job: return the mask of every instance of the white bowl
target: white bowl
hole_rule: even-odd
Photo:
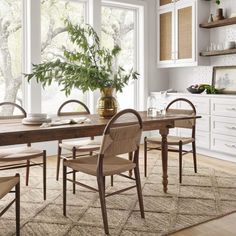
[[[45,113],[30,113],[26,115],[28,116],[26,117],[31,118],[37,118],[46,119],[47,118],[47,114]]]

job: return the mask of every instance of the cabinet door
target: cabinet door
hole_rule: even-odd
[[[158,6],[161,7],[165,6],[169,4],[173,3],[173,0],[158,0]]]
[[[176,45],[175,43],[176,52],[175,50],[176,63],[191,63],[195,61],[195,56],[196,58],[195,51],[196,44],[195,33],[196,29],[195,28],[195,20],[196,12],[195,14],[196,9],[195,4],[196,4],[194,0],[181,0],[176,3],[175,13],[176,17]]]
[[[158,47],[158,64],[159,66],[164,65],[170,66],[168,65],[173,64],[174,64],[173,56],[174,40],[174,7],[170,7],[170,8],[163,9],[158,12],[158,42],[159,40]]]

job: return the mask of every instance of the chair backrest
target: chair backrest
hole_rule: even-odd
[[[59,116],[64,116],[79,115],[83,115],[90,114],[90,111],[88,107],[82,102],[81,101],[72,99],[73,100],[69,100],[63,103],[59,108],[57,114]],[[62,112],[62,109],[67,105],[72,103],[74,103],[78,105],[78,111],[64,112]]]
[[[2,114],[0,114],[0,119],[14,119],[25,118],[27,115],[26,111],[19,105],[15,103],[9,102],[2,102],[1,104],[0,102],[0,106],[3,110],[4,106],[6,110],[6,115]],[[23,114],[16,115],[12,114],[14,110],[14,108],[16,108]],[[10,112],[10,116],[9,114]]]
[[[188,99],[182,98],[178,98],[169,103],[166,109],[166,113],[169,114],[181,114],[192,115],[196,115],[196,111],[195,107]],[[175,121],[175,127],[178,128],[184,128],[191,129],[195,128],[196,119],[188,119],[186,120],[179,120]],[[178,102],[183,102],[188,104],[190,108],[191,109],[171,109],[171,106]]]
[[[100,150],[100,155],[103,155],[104,158],[112,156],[120,155],[121,154],[133,152],[138,150],[140,143],[141,136],[142,130],[142,120],[138,112],[132,109],[125,109],[116,114],[108,123],[104,131],[103,136],[102,142]]]

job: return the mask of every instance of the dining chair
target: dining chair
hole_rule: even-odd
[[[177,128],[190,129],[191,131],[191,136],[187,137],[175,136],[168,135],[167,137],[168,151],[171,152],[178,152],[179,154],[179,183],[182,183],[182,159],[183,155],[185,155],[189,153],[193,153],[194,170],[196,174],[197,172],[196,147],[196,139],[195,137],[196,129],[195,125],[196,123],[195,119],[189,119],[187,120],[179,120],[175,121],[175,127]],[[196,111],[195,107],[188,99],[182,98],[178,98],[169,103],[166,109],[166,113],[167,115],[176,114],[174,115],[179,114],[196,115]],[[162,140],[161,136],[155,136],[153,137],[145,137],[144,140],[144,175],[146,178],[147,174],[147,151],[154,150],[161,150]],[[180,102],[184,104],[188,104],[189,109],[171,109],[171,107],[177,103]],[[192,144],[192,148],[189,150],[183,150],[183,146],[187,144]]]
[[[63,158],[62,153],[62,149],[66,149],[64,150],[69,151],[73,154],[71,155],[66,157],[69,158],[76,159],[76,157],[86,156],[88,152],[89,152],[92,157],[94,151],[98,151],[100,148],[100,142],[94,140],[94,137],[90,137],[90,139],[89,139],[66,141],[59,140],[58,143],[57,167],[56,179],[58,180],[59,178],[60,166],[61,158]],[[90,114],[89,108],[82,102],[78,100],[69,100],[65,102],[59,107],[57,114],[59,117],[66,116],[71,116],[86,115]],[[63,109],[66,105],[73,104],[73,103],[77,105],[77,111],[67,112],[63,111]],[[75,185],[73,185],[73,193],[75,193]],[[73,177],[74,181],[76,177],[74,172]]]
[[[141,188],[141,184],[139,170],[139,148],[142,130],[142,120],[138,112],[132,109],[125,109],[113,116],[104,129],[102,141],[100,150],[98,154],[92,156],[79,158],[74,160],[68,160],[64,159],[63,164],[63,213],[66,217],[66,196],[67,180],[94,191],[98,191],[100,200],[103,221],[105,233],[109,234],[106,206],[105,198],[131,189],[136,187],[138,196],[140,210],[142,219],[145,217],[144,212],[143,200]],[[107,194],[105,192],[105,183],[106,176],[110,176],[113,175],[119,175],[123,177],[135,180],[136,184],[132,186]],[[67,172],[67,167],[77,172],[82,172],[97,177],[98,190],[85,184],[68,178],[67,175],[72,174],[71,170]],[[133,152],[133,161],[117,156],[123,154],[130,153]],[[126,120],[127,115],[132,118],[132,122],[122,124],[122,120]],[[134,170],[134,178],[124,174],[124,172]]]
[[[28,186],[29,181],[29,177],[30,167],[33,166],[43,166],[43,196],[45,201],[46,199],[46,152],[45,150],[41,150],[31,147],[31,143],[27,143],[27,146],[23,146],[0,148],[0,171],[2,170],[6,170],[20,168],[26,168],[26,186]],[[13,120],[12,121],[21,119],[26,117],[27,116],[26,112],[22,107],[17,104],[9,102],[2,102],[1,104],[0,102],[0,107],[2,107],[6,106],[10,108],[16,108],[21,113],[18,115],[7,115],[1,114],[0,116],[0,120],[9,119]],[[35,159],[41,157],[42,157],[42,162],[36,162]]]
[[[15,208],[16,226],[16,236],[20,236],[20,178],[19,174],[14,175],[16,176],[6,177],[0,177],[0,199],[4,198],[8,193],[15,193],[15,197],[7,206],[2,209],[1,208],[0,217],[12,206],[12,205],[15,201]],[[15,190],[11,190],[14,188],[15,188]]]

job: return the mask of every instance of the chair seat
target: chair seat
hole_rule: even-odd
[[[67,150],[71,150],[72,151],[74,147],[75,147],[77,151],[86,152],[92,151],[96,151],[100,149],[101,143],[98,141],[93,140],[89,139],[85,140],[81,140],[69,141],[64,141],[58,145],[61,147]]]
[[[43,151],[32,147],[23,146],[25,147],[22,147],[6,148],[0,149],[0,162],[17,161],[24,160],[28,160],[34,158],[39,157],[43,155]]]
[[[169,135],[168,137],[167,135],[167,143],[170,145],[179,145],[180,140],[184,144],[192,143],[194,140],[194,138],[190,137],[185,137],[173,136]],[[154,136],[156,137],[147,138],[147,142],[155,144],[161,144],[162,142],[162,137],[160,136]]]
[[[10,192],[13,187],[19,182],[20,178],[17,176],[13,176],[9,177],[0,177],[0,199],[2,199],[6,194]]]
[[[103,160],[103,175],[106,176],[112,175],[119,174],[123,172],[128,171],[134,168],[135,168],[136,164],[129,160],[124,159],[119,157],[105,157]],[[74,170],[83,172],[92,175],[96,176],[97,167],[98,155],[94,155],[94,156],[85,157],[67,161],[66,160],[65,165],[73,169]]]

